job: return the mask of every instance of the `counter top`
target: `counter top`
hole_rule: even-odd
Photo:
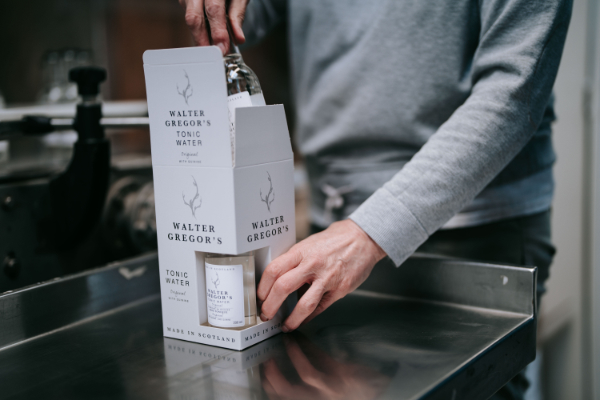
[[[157,256],[152,254],[134,260],[0,295],[0,372],[2,399],[31,398],[79,399],[83,398],[222,399],[302,398],[486,399],[535,357],[535,269],[472,263],[426,257],[414,257],[401,268],[381,268],[358,290],[336,303],[320,316],[294,333],[278,335],[240,352],[162,337]]]

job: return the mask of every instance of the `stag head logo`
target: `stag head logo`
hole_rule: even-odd
[[[220,278],[219,280],[218,272],[216,272],[216,279],[215,277],[211,277],[211,280],[214,286],[215,286],[215,290],[217,290],[220,283]]]
[[[185,205],[189,207],[191,211],[193,217],[196,218],[196,210],[200,208],[202,203],[202,199],[199,196],[199,191],[197,183],[194,177],[192,176],[193,181],[193,185],[194,185],[196,189],[196,193],[194,197],[187,201],[186,200],[185,194],[182,192],[183,201]]]
[[[270,187],[268,193],[263,198],[262,189],[260,189],[260,195],[261,201],[265,203],[269,212],[271,212],[270,208],[275,198],[275,194],[273,188],[272,180],[268,171],[267,170],[268,179]]]
[[[191,85],[189,77],[187,73],[188,72],[184,70],[184,74],[187,81],[187,86],[182,90],[180,90],[179,84],[176,85],[178,94],[182,96],[184,99],[186,103],[187,106],[188,104],[188,99],[192,96],[193,92],[193,88]]]

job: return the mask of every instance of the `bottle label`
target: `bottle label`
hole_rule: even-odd
[[[243,269],[243,265],[217,265],[205,263],[207,301],[208,321],[211,325],[222,327],[239,327],[245,325],[244,300]]]

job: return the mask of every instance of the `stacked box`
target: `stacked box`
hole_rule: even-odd
[[[233,143],[230,137],[226,85],[221,50],[213,46],[147,51],[143,54],[149,112],[156,209],[164,336],[238,350],[246,348],[279,332],[283,320],[295,306],[296,296],[290,296],[273,319],[242,330],[232,330],[208,326],[207,321],[204,252],[235,255],[254,250],[257,282],[269,262],[289,249],[295,242],[294,186],[293,181],[293,155],[283,105],[240,108],[235,109],[235,136]]]

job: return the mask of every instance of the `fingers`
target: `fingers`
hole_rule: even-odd
[[[307,323],[323,312],[330,306],[338,300],[345,296],[337,292],[326,292],[322,298],[321,301],[315,309],[301,324],[302,325]]]
[[[245,37],[242,28],[243,21],[245,16],[246,8],[248,1],[246,0],[231,0],[229,8],[229,17],[233,35],[234,39],[237,44],[241,44],[245,42]]]
[[[195,43],[200,46],[206,46],[210,45],[210,41],[204,17],[204,0],[188,0],[185,5],[186,9],[185,20],[192,34]]]
[[[315,282],[311,286],[299,300],[291,314],[286,320],[282,329],[285,332],[297,329],[303,321],[313,313],[321,303],[325,290],[319,282]]]
[[[212,44],[218,46],[224,55],[228,52],[230,44],[229,35],[227,28],[227,13],[225,0],[178,0],[186,9],[185,20],[192,33],[195,43],[200,46],[207,46]],[[229,19],[231,23],[233,38],[236,43],[242,43],[246,40],[242,30],[242,25],[245,14],[247,4],[247,0],[231,0],[229,7]]]
[[[219,47],[224,55],[229,51],[229,35],[227,30],[225,0],[204,0],[205,2],[204,7],[207,19],[210,26],[210,32],[213,44]]]
[[[300,263],[301,259],[299,252],[294,251],[294,247],[287,252],[273,260],[266,268],[261,277],[257,291],[257,296],[260,302],[264,302],[271,290],[273,285],[278,278],[295,267]]]
[[[310,287],[310,284],[306,283],[304,285],[300,287],[297,291],[297,295],[299,299],[300,298],[307,292]]]
[[[350,220],[333,223],[328,229],[304,240],[268,265],[261,278],[257,293],[262,312],[260,316],[263,321],[273,318],[287,296],[307,283],[311,285],[305,295],[301,297],[291,314],[284,323],[282,330],[286,332],[298,328],[303,321],[309,321],[324,311],[334,302],[357,288],[369,275],[377,261],[386,255],[360,227]]]
[[[262,321],[271,319],[279,309],[289,294],[290,294],[298,289],[311,279],[306,268],[297,267],[299,268],[294,268],[290,271],[279,277],[273,285],[271,290],[267,298],[263,303],[261,307],[261,316]],[[313,284],[302,299],[311,292],[312,287],[314,286],[313,292],[316,292],[319,285]],[[318,299],[314,306],[318,305]]]

